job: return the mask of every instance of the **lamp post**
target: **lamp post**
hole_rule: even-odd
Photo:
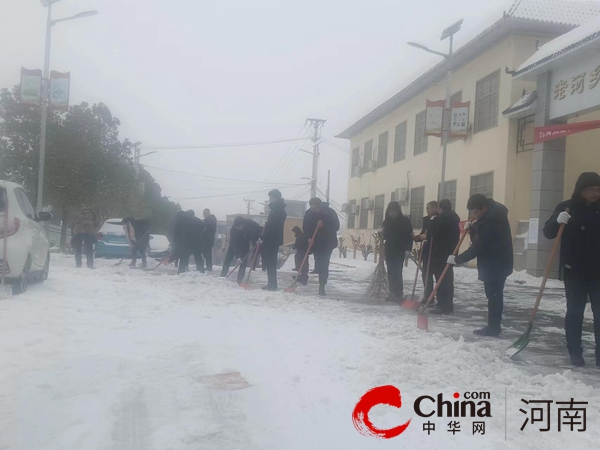
[[[52,5],[61,0],[41,0],[42,5],[48,8],[46,27],[45,50],[41,97],[41,120],[40,143],[40,151],[38,175],[37,210],[38,214],[42,210],[43,202],[43,190],[45,159],[46,136],[49,94],[50,60],[51,38],[51,29],[57,23],[92,16],[99,13],[96,11],[87,11],[65,18],[52,20]]]
[[[445,198],[445,178],[446,166],[447,148],[450,137],[451,127],[451,92],[452,72],[453,44],[453,37],[461,28],[464,19],[461,20],[447,28],[442,32],[441,40],[449,39],[449,53],[447,54],[432,50],[425,46],[414,42],[409,42],[407,45],[444,57],[448,68],[446,76],[446,94],[444,112],[443,111],[442,142],[443,151],[442,158],[442,167],[440,189],[440,199]]]

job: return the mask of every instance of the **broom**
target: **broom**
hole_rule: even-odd
[[[419,271],[421,266],[422,261],[423,249],[424,244],[422,244],[419,250],[419,254],[416,271],[412,292],[410,296],[405,297],[401,307],[408,309],[414,309],[418,306],[419,302],[416,300],[415,295],[416,287],[418,280]]]
[[[319,230],[322,226],[321,221],[318,221],[317,225],[310,241],[304,257],[297,274],[292,285],[283,291],[287,293],[291,293],[295,291],[298,281],[302,275],[302,271],[305,265],[308,264],[308,258],[315,239]]]
[[[447,273],[452,265],[447,263],[433,290],[426,302],[422,305],[417,318],[417,325],[420,330],[428,331],[428,316],[426,312],[427,307],[434,298],[437,292]],[[452,255],[456,256],[458,253],[463,242],[465,238],[469,231],[465,231],[461,236],[459,241],[452,254]]]
[[[253,257],[245,283],[240,283],[240,286],[245,289],[250,289],[249,280],[254,267],[256,263],[257,257],[259,253],[261,244],[261,243],[260,239],[259,241],[255,247]]]
[[[365,292],[364,297],[365,299],[370,298],[385,298],[390,296],[389,283],[385,266],[384,257],[384,250],[382,233],[379,233],[379,240],[380,246],[379,253],[380,259],[374,271],[371,276],[371,280],[369,285]]]

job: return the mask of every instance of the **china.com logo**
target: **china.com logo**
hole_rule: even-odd
[[[464,400],[460,400],[460,393],[455,392],[452,400],[445,399],[441,393],[434,397],[427,395],[420,396],[415,401],[413,407],[415,413],[422,418],[436,417],[467,418],[484,417],[491,418],[490,392],[465,392],[463,396]],[[400,390],[391,384],[374,388],[366,392],[356,405],[352,415],[352,419],[355,427],[360,433],[366,436],[388,439],[395,438],[404,432],[410,424],[412,419],[403,424],[387,429],[380,429],[374,426],[368,415],[370,410],[377,405],[386,405],[398,408],[402,408],[402,399]]]

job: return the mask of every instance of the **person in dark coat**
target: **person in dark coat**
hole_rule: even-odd
[[[174,231],[174,237],[175,243],[174,250],[169,260],[179,260],[178,274],[188,271],[190,255],[194,255],[197,271],[205,274],[203,255],[205,226],[203,221],[195,216],[194,212],[190,210],[178,216]]]
[[[485,294],[488,300],[488,325],[482,329],[473,331],[476,335],[497,337],[501,332],[501,323],[503,308],[503,292],[506,279],[513,272],[513,257],[512,236],[508,219],[508,209],[503,205],[481,194],[474,194],[468,201],[467,206],[470,216],[476,220],[472,223],[467,222],[464,229],[469,231],[472,243],[471,247],[463,253],[455,257],[451,255],[447,259],[448,264],[461,265],[477,257],[478,279],[484,283]]]
[[[170,243],[171,249],[171,255],[165,263],[166,264],[173,262],[175,267],[178,268],[179,258],[174,256],[178,254],[178,250],[177,246],[178,242],[176,242],[175,234],[178,221],[180,220],[181,216],[186,213],[183,211],[178,211],[175,216],[170,223],[169,228],[168,238]]]
[[[395,202],[390,202],[387,208],[382,226],[385,254],[385,260],[387,265],[390,294],[390,300],[395,301],[400,301],[403,296],[403,265],[406,258],[410,257],[413,244],[413,229],[409,218],[405,217],[402,213],[399,203]]]
[[[235,218],[233,226],[237,231],[236,244],[234,250],[234,256],[240,264],[238,272],[238,283],[242,283],[247,266],[252,263],[253,253],[255,252],[250,248],[255,249],[258,241],[262,235],[263,229],[259,224],[252,220],[239,216]]]
[[[137,257],[140,256],[142,260],[142,268],[146,268],[147,264],[146,258],[146,254],[149,247],[150,235],[149,237],[150,223],[147,219],[136,219],[132,217],[127,217],[122,220],[121,224],[123,225],[127,239],[131,247],[132,256],[132,260],[129,266],[132,267],[136,267]]]
[[[427,215],[423,219],[422,229],[419,235],[415,236],[415,242],[422,242],[422,268],[421,272],[424,289],[424,301],[428,299],[434,287],[434,281],[433,272],[430,268],[429,274],[427,271],[431,241],[427,239],[427,232],[438,213],[438,201],[432,201],[426,204],[426,209]],[[435,302],[429,303],[433,305]]]
[[[436,244],[432,247],[431,262],[431,272],[435,276],[436,284],[440,279],[441,275],[447,264],[447,259],[454,251],[460,237],[460,230],[459,226],[460,220],[459,216],[452,210],[451,202],[447,199],[444,199],[439,202],[438,213],[435,219],[431,221],[431,225],[428,230],[428,240]],[[437,294],[438,304],[436,309],[430,312],[432,314],[450,314],[454,312],[453,304],[454,290],[454,280],[453,267],[450,267],[438,289]]]
[[[205,229],[204,230],[203,242],[204,244],[203,255],[206,262],[206,270],[210,272],[212,269],[212,252],[214,245],[215,241],[215,237],[217,229],[217,218],[213,215],[211,213],[209,209],[204,209],[203,212]]]
[[[311,251],[315,259],[315,267],[318,271],[319,277],[319,295],[326,296],[325,285],[327,284],[329,272],[329,264],[332,252],[338,245],[337,233],[340,227],[339,219],[335,211],[332,210],[327,203],[322,202],[320,198],[312,198],[309,202],[310,209],[305,214],[303,222],[303,229],[304,233],[309,239],[309,246],[316,229],[319,228],[312,244]],[[308,280],[308,266],[302,268],[298,281],[305,285]]]
[[[232,226],[230,230],[229,243],[228,249],[225,257],[223,263],[222,268],[221,277],[227,277],[229,269],[232,262],[236,256],[237,252],[237,248],[239,245],[239,238],[241,233],[238,231],[236,227]]]
[[[279,190],[276,189],[269,192],[269,215],[265,224],[262,235],[259,241],[262,258],[263,268],[267,270],[268,284],[262,288],[264,290],[273,291],[277,290],[277,267],[279,247],[283,244],[283,229],[287,215],[285,209],[286,206]]]
[[[71,234],[72,236],[71,244],[73,248],[75,256],[76,266],[78,268],[82,267],[82,246],[85,250],[87,267],[93,269],[94,265],[94,246],[98,239],[97,234],[102,222],[101,223],[100,217],[96,211],[92,209],[81,209],[73,221]]]
[[[567,311],[565,319],[565,329],[567,346],[572,364],[576,366],[584,366],[582,342],[582,327],[586,303],[589,296],[593,313],[596,348],[596,365],[600,367],[600,175],[592,171],[581,174],[576,184],[574,192],[570,200],[560,203],[546,223],[543,231],[546,238],[553,239],[557,236],[560,224],[566,225],[562,236],[560,258],[560,274],[565,286],[567,305]]]
[[[306,254],[308,247],[308,237],[305,236],[301,228],[296,225],[292,230],[295,236],[295,241],[292,248],[296,250],[295,259],[295,267],[292,271],[299,271],[303,260]],[[308,260],[304,263],[308,265]]]

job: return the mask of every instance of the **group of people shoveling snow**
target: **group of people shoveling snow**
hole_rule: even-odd
[[[414,243],[422,243],[418,260],[424,286],[424,298],[417,303],[421,314],[430,306],[429,314],[448,315],[454,313],[454,279],[453,268],[477,258],[478,278],[483,282],[485,295],[488,301],[488,322],[486,326],[473,332],[477,335],[497,337],[501,334],[505,281],[513,271],[512,237],[507,207],[481,194],[474,194],[468,200],[469,219],[460,232],[460,220],[448,199],[428,202],[421,232],[415,235],[409,218],[403,215],[399,204],[393,201],[388,205],[380,232],[383,258],[387,267],[390,300],[400,301],[404,298],[403,267],[413,248]],[[555,239],[555,249],[560,244],[560,278],[564,280],[567,302],[565,325],[567,345],[572,364],[583,367],[582,328],[585,307],[589,298],[593,310],[596,344],[596,364],[600,367],[600,175],[590,172],[580,175],[571,199],[559,204],[544,226],[545,238]],[[262,290],[277,291],[277,259],[279,247],[283,245],[283,229],[286,218],[285,203],[279,190],[269,192],[270,212],[264,227],[249,219],[237,216],[230,231],[230,245],[222,267],[221,277],[228,277],[238,269],[237,282],[243,286],[246,272],[250,266],[246,284],[260,254],[269,280]],[[308,255],[313,254],[315,261],[314,272],[319,276],[319,295],[325,296],[331,254],[338,244],[337,234],[340,226],[337,214],[318,198],[312,198],[301,228],[295,227],[296,263],[293,290],[297,283],[306,285],[308,281]],[[205,272],[202,258],[206,259],[206,270],[212,270],[210,255],[214,240],[217,219],[205,209],[204,221],[195,217],[192,211],[178,213],[173,226],[172,255],[160,263],[165,265],[179,261],[179,274],[187,270],[190,255],[194,254],[198,271]],[[93,245],[99,221],[91,210],[84,210],[77,217],[73,235],[76,263],[81,266],[82,245],[88,258],[88,266],[93,267]],[[137,253],[141,255],[144,267],[149,225],[147,221],[126,218],[122,222],[131,245],[134,265]],[[528,337],[554,256],[552,252],[528,330],[522,343],[511,355],[518,353],[528,343]],[[472,244],[463,253],[458,254],[461,244],[468,233]],[[227,273],[234,260],[238,263],[232,271]]]
[[[475,335],[497,337],[502,333],[501,324],[504,305],[504,290],[506,279],[513,271],[513,247],[507,207],[481,194],[474,194],[468,199],[469,221],[464,223],[462,238],[460,232],[460,220],[448,199],[429,202],[426,207],[428,215],[423,218],[423,229],[415,235],[409,218],[404,216],[398,203],[392,202],[388,205],[383,223],[379,231],[381,233],[389,287],[389,300],[401,302],[404,297],[402,276],[404,261],[410,257],[414,242],[421,243],[418,260],[424,286],[424,297],[417,306],[423,314],[426,307],[435,306],[428,313],[435,315],[451,315],[454,311],[454,283],[453,268],[477,258],[478,279],[483,282],[485,295],[488,301],[488,322],[486,326],[474,331]],[[545,238],[560,240],[560,279],[564,280],[567,302],[565,325],[567,345],[572,365],[583,366],[582,329],[585,306],[589,299],[593,311],[596,346],[596,365],[600,367],[600,174],[589,172],[580,175],[571,199],[559,204],[544,226]],[[471,246],[462,253],[457,254],[466,234],[470,234]],[[530,325],[533,321],[545,283],[544,279]],[[546,273],[546,279],[552,264],[552,255]],[[511,357],[523,348],[525,344],[512,352]],[[413,300],[406,296],[405,304]]]

